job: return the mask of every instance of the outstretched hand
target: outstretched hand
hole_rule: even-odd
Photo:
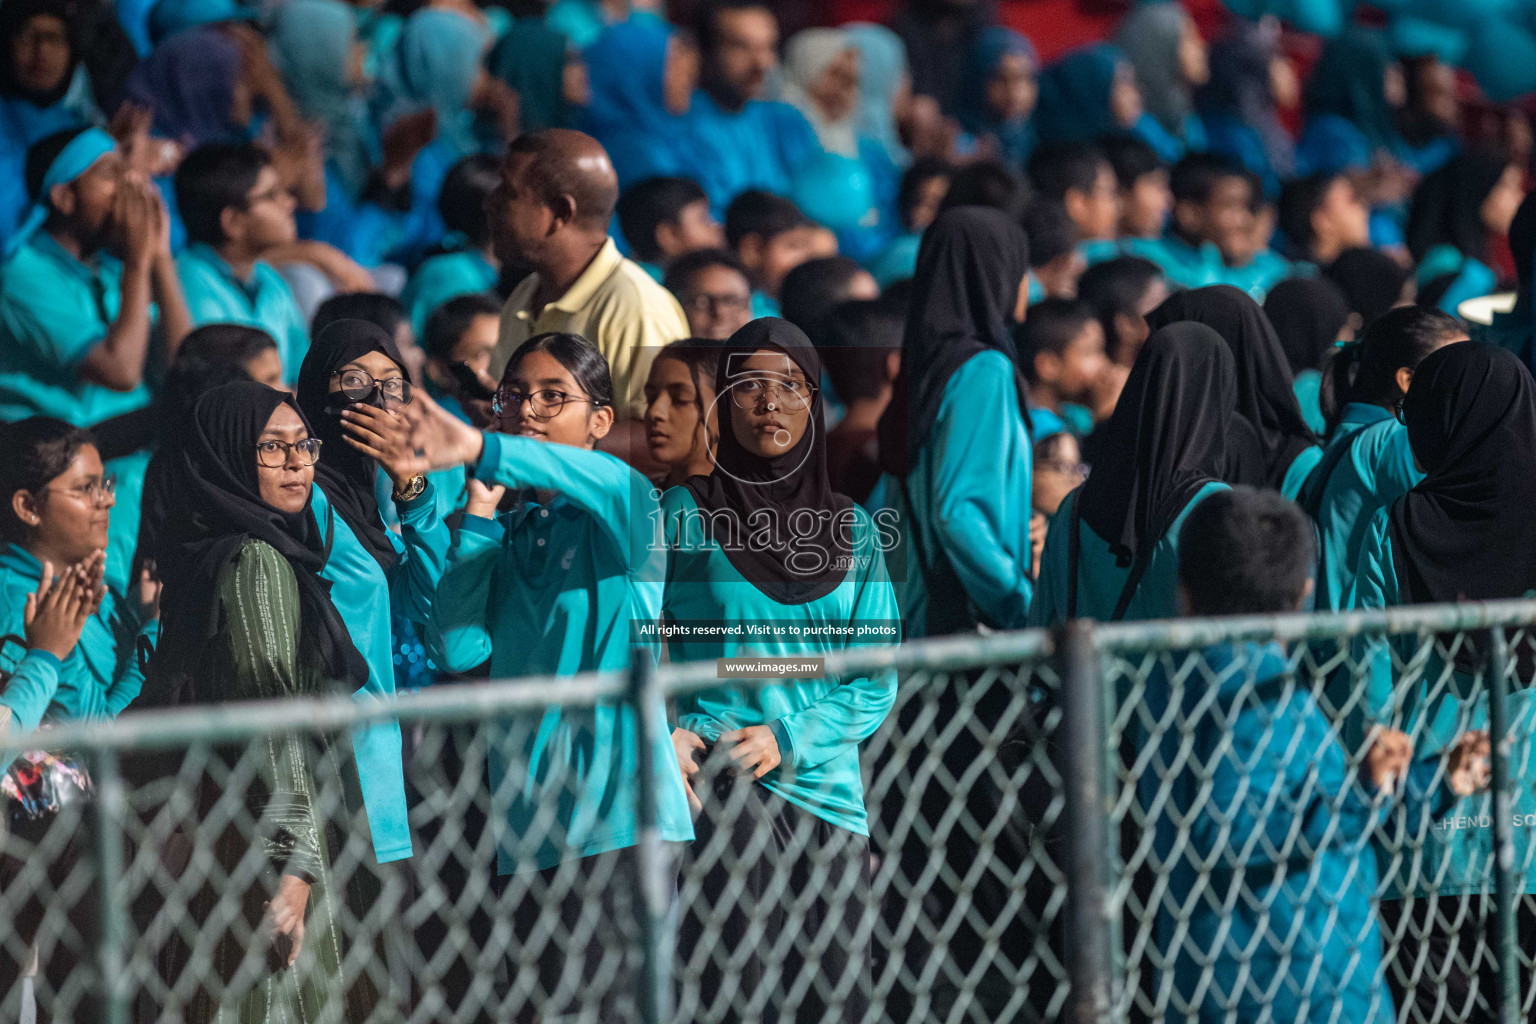
[[[484,447],[483,433],[449,413],[419,389],[411,404],[401,411],[409,427],[409,442],[415,465],[422,467],[418,472],[434,471],[475,462],[479,459]]]

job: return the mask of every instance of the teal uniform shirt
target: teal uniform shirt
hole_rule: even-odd
[[[1318,445],[1311,445],[1298,453],[1282,478],[1280,492],[1288,501],[1296,499],[1309,476],[1322,460],[1324,450]]]
[[[1225,282],[1224,274],[1226,269],[1219,250],[1214,243],[1207,242],[1195,247],[1169,233],[1161,238],[1126,238],[1120,246],[1125,254],[1147,259],[1162,268],[1170,283],[1186,289],[1194,289]]]
[[[401,558],[388,576],[339,514],[332,516],[329,502],[320,484],[313,488],[312,509],[323,530],[329,520],[334,531],[329,557],[321,575],[332,583],[331,598],[369,667],[369,681],[354,696],[360,700],[392,698],[395,692],[391,622],[392,611],[397,608],[414,622],[425,622],[430,615],[433,596],[444,570],[449,534],[437,512],[437,502],[431,486],[410,502],[396,502],[402,533],[390,536]],[[387,720],[353,730],[353,745],[376,856],[380,864],[409,857],[412,852],[404,784],[401,731],[397,722]]]
[[[47,231],[39,231],[0,268],[0,421],[13,421],[36,415],[52,416],[78,426],[89,426],[148,405],[151,393],[143,384],[125,393],[80,379],[79,366],[107,336],[120,311],[121,263],[106,254],[97,254],[89,265],[68,254]]]
[[[895,646],[900,640],[897,599],[887,573],[874,520],[856,505],[852,535],[852,561],[846,576],[829,594],[802,604],[783,604],[768,597],[737,570],[717,544],[704,538],[704,518],[687,487],[669,488],[662,501],[669,550],[663,615],[668,622],[771,623],[786,626],[867,628],[866,637],[826,634],[804,638],[671,638],[668,648],[676,661],[701,661],[727,657],[817,657],[852,647]],[[678,698],[679,725],[713,745],[723,732],[764,724],[772,730],[781,754],[781,764],[758,780],[767,790],[835,826],[865,836],[869,835],[858,749],[881,725],[894,704],[898,682],[893,668],[865,675],[782,681],[754,688],[720,687]]]
[[[401,301],[409,316],[417,339],[424,338],[427,321],[437,308],[451,299],[469,294],[493,292],[498,282],[500,273],[478,251],[466,250],[440,254],[427,259],[416,270],[401,295]]]
[[[1197,504],[1218,491],[1229,489],[1227,484],[1211,481],[1199,489],[1157,542],[1150,561],[1124,615],[1124,621],[1178,618],[1178,536],[1185,519]],[[1077,617],[1110,621],[1129,576],[1131,565],[1119,566],[1108,542],[1099,537],[1086,521],[1080,521],[1077,603]],[[1069,527],[1072,509],[1082,492],[1080,487],[1069,494],[1051,520],[1042,556],[1040,576],[1028,621],[1031,626],[1053,626],[1068,618]]]
[[[666,557],[655,491],[645,479],[610,454],[490,432],[473,474],[482,482],[559,492],[547,505],[529,502],[492,520],[468,515],[455,535],[426,638],[436,663],[452,671],[468,671],[488,661],[493,678],[622,669],[629,665],[633,623],[655,623],[661,615]],[[497,854],[498,873],[509,874],[632,846],[637,840],[637,722],[626,704],[605,702],[588,709],[554,705],[533,714],[521,751],[507,751],[505,739],[490,745],[491,788],[508,802],[508,832]],[[660,787],[657,796],[661,839],[682,842],[694,837],[677,758],[669,737],[659,736],[652,750]]]
[[[1218,283],[1229,284],[1242,290],[1262,305],[1269,291],[1280,282],[1296,275],[1292,264],[1268,248],[1259,250],[1247,264],[1240,267],[1224,266]]]
[[[1363,669],[1336,673],[1329,683],[1329,700],[1334,708],[1350,708],[1340,734],[1348,749],[1360,750],[1371,727],[1378,724],[1403,730],[1413,741],[1415,762],[1408,775],[1410,803],[1406,812],[1378,846],[1384,870],[1391,872],[1396,857],[1404,858],[1387,895],[1464,895],[1493,891],[1492,799],[1487,790],[1459,801],[1444,783],[1441,755],[1463,731],[1487,728],[1487,694],[1464,667],[1447,664],[1440,649],[1426,649],[1426,638],[1414,634],[1383,640],[1380,635],[1359,637],[1353,642],[1352,663]],[[1513,803],[1516,883],[1527,893],[1536,893],[1536,756],[1531,738],[1536,731],[1536,701],[1529,689],[1517,689],[1509,695],[1507,710],[1513,741],[1509,756]],[[1362,546],[1349,607],[1356,609],[1381,609],[1406,604],[1394,561],[1389,506],[1374,515]],[[1357,697],[1349,691],[1364,684],[1365,691]]]
[[[932,430],[913,460],[904,488],[913,505],[908,510],[899,481],[886,479],[884,493],[896,525],[907,533],[902,574],[896,580],[906,637],[925,635],[929,601],[918,552],[943,553],[983,623],[998,630],[1024,627],[1033,591],[1029,531],[1032,485],[1032,445],[1019,411],[1013,368],[1005,354],[990,349],[968,359],[948,380]]]
[[[1414,467],[1406,428],[1385,408],[1363,403],[1349,403],[1344,409],[1337,429],[1324,455],[1324,463],[1338,459],[1325,481],[1315,477],[1309,480],[1300,501],[1317,522],[1320,550],[1319,574],[1316,583],[1316,610],[1345,610],[1363,546],[1377,512],[1389,506],[1424,478]]]
[[[269,334],[277,344],[286,379],[296,379],[299,367],[309,347],[309,336],[305,320],[287,283],[275,269],[260,260],[256,262],[247,281],[239,280],[229,265],[210,245],[192,242],[177,258],[177,270],[193,324],[197,327],[213,323],[229,323],[258,328]]]
[[[117,717],[139,694],[144,678],[138,650],[140,637],[152,645],[158,635],[158,619],[142,624],[120,592],[110,587],[99,610],[87,622],[76,647],[64,661],[42,650],[28,651],[17,661],[12,655],[21,651],[9,643],[0,658],[9,677],[0,687],[0,704],[13,710],[13,729],[30,732],[44,722],[59,723],[73,720]],[[4,601],[0,634],[23,638],[26,597],[36,590],[41,578],[41,564],[22,548],[12,543],[0,551],[0,596]]]

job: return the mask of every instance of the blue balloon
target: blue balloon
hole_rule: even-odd
[[[861,161],[837,154],[824,153],[802,165],[792,176],[791,197],[808,217],[835,231],[869,228],[877,225],[879,217],[873,180]]]

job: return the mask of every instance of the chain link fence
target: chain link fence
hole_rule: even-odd
[[[1532,1017],[1536,923],[1536,766],[1530,762],[1536,601],[1353,614],[1132,624],[925,641],[826,659],[829,674],[898,671],[897,704],[861,750],[868,839],[764,800],[763,788],[710,759],[693,785],[703,801],[691,844],[661,839],[647,743],[636,765],[639,832],[623,850],[500,875],[497,863],[528,863],[562,842],[575,781],[529,773],[530,751],[558,741],[574,765],[593,752],[601,709],[628,703],[639,731],[665,730],[667,699],[724,685],[710,663],[610,675],[437,686],[383,706],[333,699],[145,713],[6,739],[10,787],[25,796],[40,745],[90,773],[89,792],[34,819],[11,797],[0,843],[0,1024],[16,1021],[935,1021],[1510,1021]],[[351,734],[386,717],[402,723],[414,856],[378,865],[352,768]],[[1460,736],[1492,732],[1494,791],[1455,797]],[[1383,729],[1401,730],[1414,747],[1410,767],[1385,788],[1366,783]],[[268,922],[294,876],[309,881],[301,942],[274,941]],[[563,731],[548,728],[549,707],[561,708]]]

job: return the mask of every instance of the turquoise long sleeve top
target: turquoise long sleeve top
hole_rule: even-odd
[[[1173,618],[1179,616],[1178,589],[1178,537],[1184,521],[1195,506],[1214,493],[1230,488],[1224,483],[1210,482],[1198,490],[1155,546],[1149,564],[1127,608],[1124,621]],[[1108,542],[1097,535],[1086,521],[1080,521],[1077,608],[1077,617],[1109,621],[1129,577],[1131,566],[1119,566]],[[1029,618],[1030,626],[1051,626],[1066,620],[1068,611],[1069,533],[1071,512],[1081,494],[1081,487],[1067,496],[1050,522],[1042,555],[1040,576]]]
[[[310,345],[307,325],[288,284],[276,270],[264,262],[255,262],[248,281],[239,280],[229,265],[212,247],[202,243],[192,243],[176,259],[178,273],[193,324],[198,327],[212,323],[231,323],[258,328],[271,335],[277,344],[286,380],[296,380],[299,368]]]
[[[666,556],[656,495],[649,482],[612,455],[522,437],[485,434],[485,448],[472,473],[484,483],[559,492],[547,503],[531,501],[494,519],[466,515],[454,538],[426,638],[437,664],[453,671],[467,671],[489,661],[492,677],[616,670],[629,666],[634,623],[655,623],[661,614]],[[550,706],[523,724],[521,749],[508,750],[507,739],[489,745],[491,787],[507,805],[508,834],[497,854],[498,872],[506,875],[631,846],[637,841],[638,731],[634,712],[627,704],[603,702],[589,708]],[[691,841],[694,832],[671,738],[659,736],[652,750],[660,787],[657,796],[661,838],[672,841]],[[654,639],[641,643],[655,652]]]
[[[1487,695],[1467,668],[1448,662],[1425,636],[1415,634],[1386,638],[1364,635],[1352,643],[1352,671],[1335,673],[1328,683],[1330,703],[1345,714],[1341,736],[1348,749],[1358,750],[1374,724],[1401,729],[1413,740],[1415,762],[1408,779],[1411,800],[1408,812],[1391,826],[1377,847],[1384,874],[1394,875],[1391,890],[1400,895],[1491,893],[1493,884],[1492,799],[1489,790],[1458,801],[1444,783],[1442,753],[1464,731],[1487,728]],[[1536,724],[1536,693],[1518,688],[1508,697],[1507,712],[1513,741],[1509,756],[1517,881],[1526,893],[1536,893],[1536,754],[1531,747]],[[1406,603],[1396,569],[1390,532],[1389,506],[1375,514],[1362,546],[1350,606],[1357,609],[1382,609]]]
[[[390,536],[400,558],[388,576],[339,514],[331,517],[328,499],[318,484],[313,489],[312,509],[322,526],[330,519],[334,531],[330,555],[321,575],[332,582],[331,598],[370,669],[368,683],[353,695],[360,700],[391,699],[395,693],[391,623],[392,610],[399,609],[414,622],[425,622],[430,617],[433,598],[444,571],[450,536],[438,513],[437,500],[430,482],[425,491],[410,502],[396,502],[401,534]],[[402,738],[398,721],[385,721],[353,729],[354,752],[377,861],[384,864],[411,856],[402,754]]]
[[[674,486],[662,498],[668,548],[664,619],[672,623],[743,624],[751,622],[825,631],[809,637],[669,638],[669,650],[676,661],[710,660],[726,657],[818,657],[852,647],[893,646],[900,642],[898,604],[885,565],[876,523],[855,505],[851,562],[845,579],[826,596],[801,604],[784,604],[771,599],[743,576],[716,543],[705,538],[704,520],[690,490]],[[894,669],[862,675],[779,681],[756,687],[719,687],[678,698],[679,724],[713,745],[723,732],[764,724],[773,731],[782,762],[759,780],[766,789],[834,826],[868,836],[858,745],[879,729],[895,702],[897,681]]]
[[[1318,529],[1320,555],[1315,607],[1319,610],[1341,610],[1347,607],[1362,549],[1377,512],[1389,506],[1424,478],[1414,467],[1406,429],[1386,408],[1363,403],[1348,403],[1342,412],[1340,422],[1324,453],[1323,460],[1305,486],[1299,500],[1314,516]],[[1330,462],[1334,463],[1325,481],[1320,475]]]
[[[1034,588],[1029,531],[1032,482],[1032,447],[1017,402],[1013,368],[1003,353],[989,350],[968,359],[949,379],[932,430],[915,457],[905,485],[912,504],[908,510],[898,481],[886,479],[884,493],[898,524],[907,534],[900,571],[894,574],[906,637],[925,635],[930,602],[919,557],[919,547],[931,563],[939,552],[948,560],[981,622],[995,629],[1023,628]]]
[[[0,654],[0,667],[10,675],[0,687],[0,705],[10,708],[14,716],[13,728],[30,732],[42,723],[117,717],[139,694],[143,683],[143,670],[138,648],[141,637],[152,646],[158,635],[158,619],[142,623],[121,592],[110,586],[99,610],[87,622],[76,648],[62,661],[49,652],[29,650],[16,661],[10,655],[20,652],[9,643]],[[42,567],[35,557],[13,543],[0,552],[0,634],[23,638],[25,599],[40,585]]]

